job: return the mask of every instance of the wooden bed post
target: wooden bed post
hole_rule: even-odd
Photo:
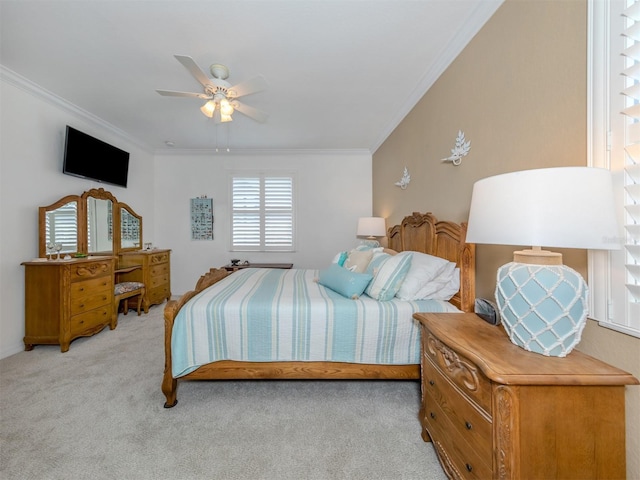
[[[178,384],[177,379],[173,378],[172,371],[172,361],[171,342],[173,325],[178,312],[187,301],[203,290],[227,276],[231,272],[228,272],[224,269],[219,269],[211,268],[208,273],[200,277],[196,285],[195,290],[190,291],[185,294],[178,300],[170,300],[166,305],[164,309],[165,329],[165,365],[163,379],[161,387],[166,399],[164,406],[166,408],[171,408],[177,404],[177,388]]]
[[[165,330],[165,361],[164,374],[161,388],[166,398],[164,408],[171,408],[177,404],[177,380],[172,375],[171,339],[174,320],[178,310],[178,302],[174,300],[170,300],[166,305],[164,310]]]

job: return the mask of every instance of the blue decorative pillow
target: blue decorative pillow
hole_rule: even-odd
[[[318,283],[334,291],[347,298],[356,299],[362,294],[373,277],[365,273],[358,273],[352,272],[336,264],[331,264],[328,268],[319,272]]]
[[[387,301],[392,299],[398,291],[411,265],[412,254],[400,253],[399,254],[383,258],[377,268],[372,281],[369,284],[366,290],[367,295],[379,301]]]
[[[342,251],[342,252],[337,253],[332,262],[333,263],[337,264],[342,267],[348,257],[348,252],[346,251]]]

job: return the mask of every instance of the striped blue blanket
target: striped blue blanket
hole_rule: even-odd
[[[172,373],[175,378],[188,374],[202,365],[219,360],[231,360],[257,362],[288,361],[327,361],[374,364],[419,364],[419,328],[411,314],[420,311],[442,312],[459,310],[447,302],[434,300],[405,301],[395,298],[391,301],[379,302],[365,295],[357,300],[349,299],[315,282],[318,270],[293,269],[289,270],[248,268],[237,271],[192,298],[180,311],[176,317],[172,333]]]

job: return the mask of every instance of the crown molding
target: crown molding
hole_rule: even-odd
[[[0,63],[0,79],[38,98],[90,123],[99,128],[105,130],[119,138],[140,148],[148,153],[153,154],[153,149],[148,145],[142,143],[122,130],[89,112],[75,105],[6,67]]]
[[[177,155],[192,156],[211,156],[218,157],[241,156],[290,156],[313,155],[361,155],[372,156],[371,151],[367,149],[232,149],[228,152],[224,149],[220,148],[216,153],[216,149],[186,149],[165,148],[155,150],[154,155],[159,156],[173,156]]]
[[[466,46],[502,4],[504,0],[481,1],[469,15],[465,23],[457,32],[441,53],[430,69],[424,73],[419,82],[407,99],[402,103],[402,107],[396,115],[392,118],[387,126],[370,149],[373,154],[393,132],[407,115],[416,105],[441,75],[458,56]]]

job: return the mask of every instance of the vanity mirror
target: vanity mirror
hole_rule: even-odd
[[[142,248],[142,217],[126,204],[120,202],[109,192],[100,188],[88,190],[81,195],[68,195],[50,205],[39,208],[39,257],[46,257],[52,252],[57,254],[56,244],[61,246],[59,251],[61,255],[90,254],[103,254],[116,256],[122,251],[134,251]]]
[[[123,203],[119,203],[120,221],[120,251],[127,251],[138,250],[142,248],[142,217],[138,215],[127,205]]]
[[[39,208],[39,230],[40,234],[39,245],[39,257],[51,256],[54,252],[57,244],[61,246],[59,251],[61,254],[74,253],[79,251],[79,232],[78,227],[80,219],[80,211],[81,197],[76,195],[69,195],[48,206]]]
[[[83,193],[82,198],[86,207],[87,228],[86,249],[82,253],[94,254],[101,253],[109,253],[114,252],[114,228],[116,212],[114,206],[118,203],[111,193],[103,190],[104,189],[93,189]]]

